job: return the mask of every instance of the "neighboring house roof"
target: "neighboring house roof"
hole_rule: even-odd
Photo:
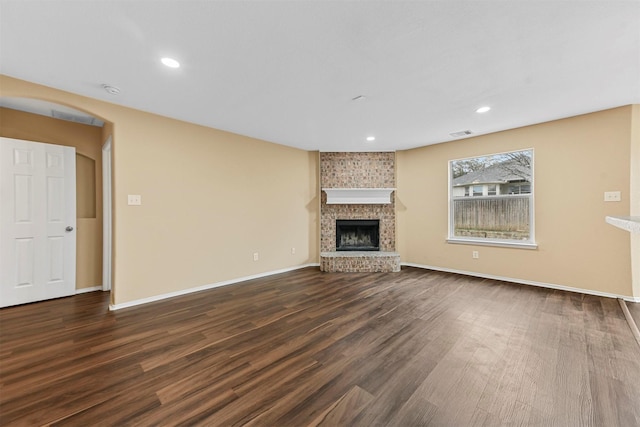
[[[484,169],[468,173],[453,180],[453,186],[459,186],[471,184],[499,184],[523,180],[529,182],[531,181],[531,170],[515,161],[511,160],[495,164]]]

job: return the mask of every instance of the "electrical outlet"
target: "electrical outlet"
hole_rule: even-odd
[[[477,251],[472,251],[472,258],[475,259],[479,259],[479,252]]]
[[[141,195],[128,195],[128,205],[141,205]]]
[[[291,249],[291,254],[295,254],[296,253],[296,249],[297,248],[293,247]]]
[[[258,261],[259,259],[259,253],[257,252],[256,251],[253,255],[253,259],[254,261]]]
[[[617,202],[621,201],[621,192],[619,191],[611,191],[609,192],[605,192],[604,195],[604,201],[609,202]]]

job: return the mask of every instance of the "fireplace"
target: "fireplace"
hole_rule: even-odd
[[[336,251],[379,251],[379,220],[336,220]]]

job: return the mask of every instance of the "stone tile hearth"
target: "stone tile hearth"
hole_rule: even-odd
[[[326,272],[400,272],[400,255],[396,252],[376,252],[368,251],[366,252],[325,252],[321,253],[321,271]]]

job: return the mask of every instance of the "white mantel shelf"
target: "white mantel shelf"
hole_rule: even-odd
[[[607,216],[605,219],[607,223],[630,232],[640,234],[640,216]]]
[[[327,204],[391,204],[391,194],[396,188],[321,188],[327,195]]]

